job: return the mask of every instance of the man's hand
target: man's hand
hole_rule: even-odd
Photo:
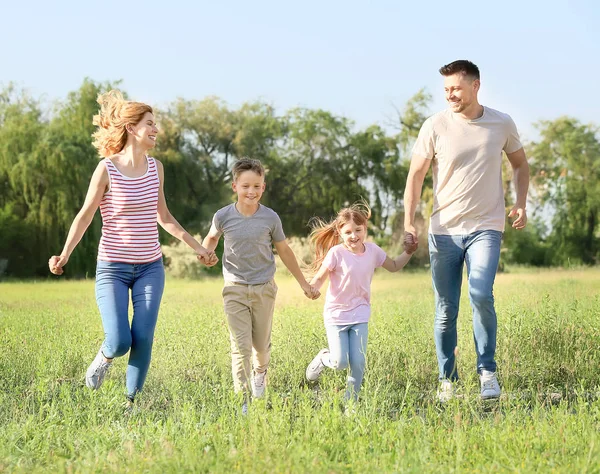
[[[509,218],[515,218],[512,223],[512,227],[518,230],[522,230],[526,226],[527,222],[527,218],[526,209],[523,207],[516,206],[515,204],[509,213]]]
[[[412,254],[417,250],[418,246],[418,239],[416,229],[411,226],[405,229],[403,244],[404,251],[408,254]]]

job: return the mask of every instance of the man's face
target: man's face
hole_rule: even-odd
[[[459,73],[453,75],[444,77],[444,83],[445,97],[453,113],[461,113],[476,101],[480,83],[479,79],[472,79]]]

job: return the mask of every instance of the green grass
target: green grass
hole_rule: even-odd
[[[499,323],[497,360],[504,397],[497,403],[479,402],[470,312],[464,287],[459,327],[459,363],[462,397],[441,408],[435,401],[437,370],[432,334],[433,297],[428,273],[376,274],[373,287],[373,310],[368,351],[368,369],[356,415],[346,418],[341,408],[345,374],[325,372],[318,391],[303,382],[305,367],[326,341],[321,315],[323,301],[308,302],[292,279],[282,276],[274,324],[272,363],[268,398],[253,403],[248,417],[238,417],[240,402],[232,393],[228,336],[221,305],[219,280],[196,282],[168,280],[157,329],[151,369],[133,415],[123,415],[125,358],[118,359],[107,381],[97,393],[86,389],[82,379],[103,338],[91,281],[0,284],[0,472],[229,472],[234,470],[253,472],[600,472],[600,270],[525,272],[498,275],[495,290]]]

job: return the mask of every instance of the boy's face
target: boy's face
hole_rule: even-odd
[[[239,203],[252,206],[258,204],[265,189],[264,176],[260,175],[253,171],[249,170],[243,172],[238,176],[237,180],[232,183],[232,188],[237,194]]]

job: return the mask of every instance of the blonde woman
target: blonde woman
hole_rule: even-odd
[[[114,90],[99,96],[100,111],[92,121],[97,127],[93,144],[103,158],[94,171],[83,206],[73,221],[62,252],[49,259],[49,270],[56,275],[62,274],[71,254],[88,227],[99,206],[103,225],[98,251],[95,294],[102,320],[105,336],[104,342],[86,373],[86,385],[93,390],[100,387],[115,358],[130,352],[126,376],[127,398],[130,406],[137,392],[142,389],[150,363],[154,333],[165,280],[161,249],[158,239],[157,223],[172,235],[189,245],[202,263],[208,263],[215,255],[201,246],[176,220],[168,210],[163,190],[164,176],[162,163],[146,154],[155,144],[158,131],[152,107],[143,103],[124,100],[120,92]],[[133,317],[130,327],[128,313],[130,290],[133,307]]]

